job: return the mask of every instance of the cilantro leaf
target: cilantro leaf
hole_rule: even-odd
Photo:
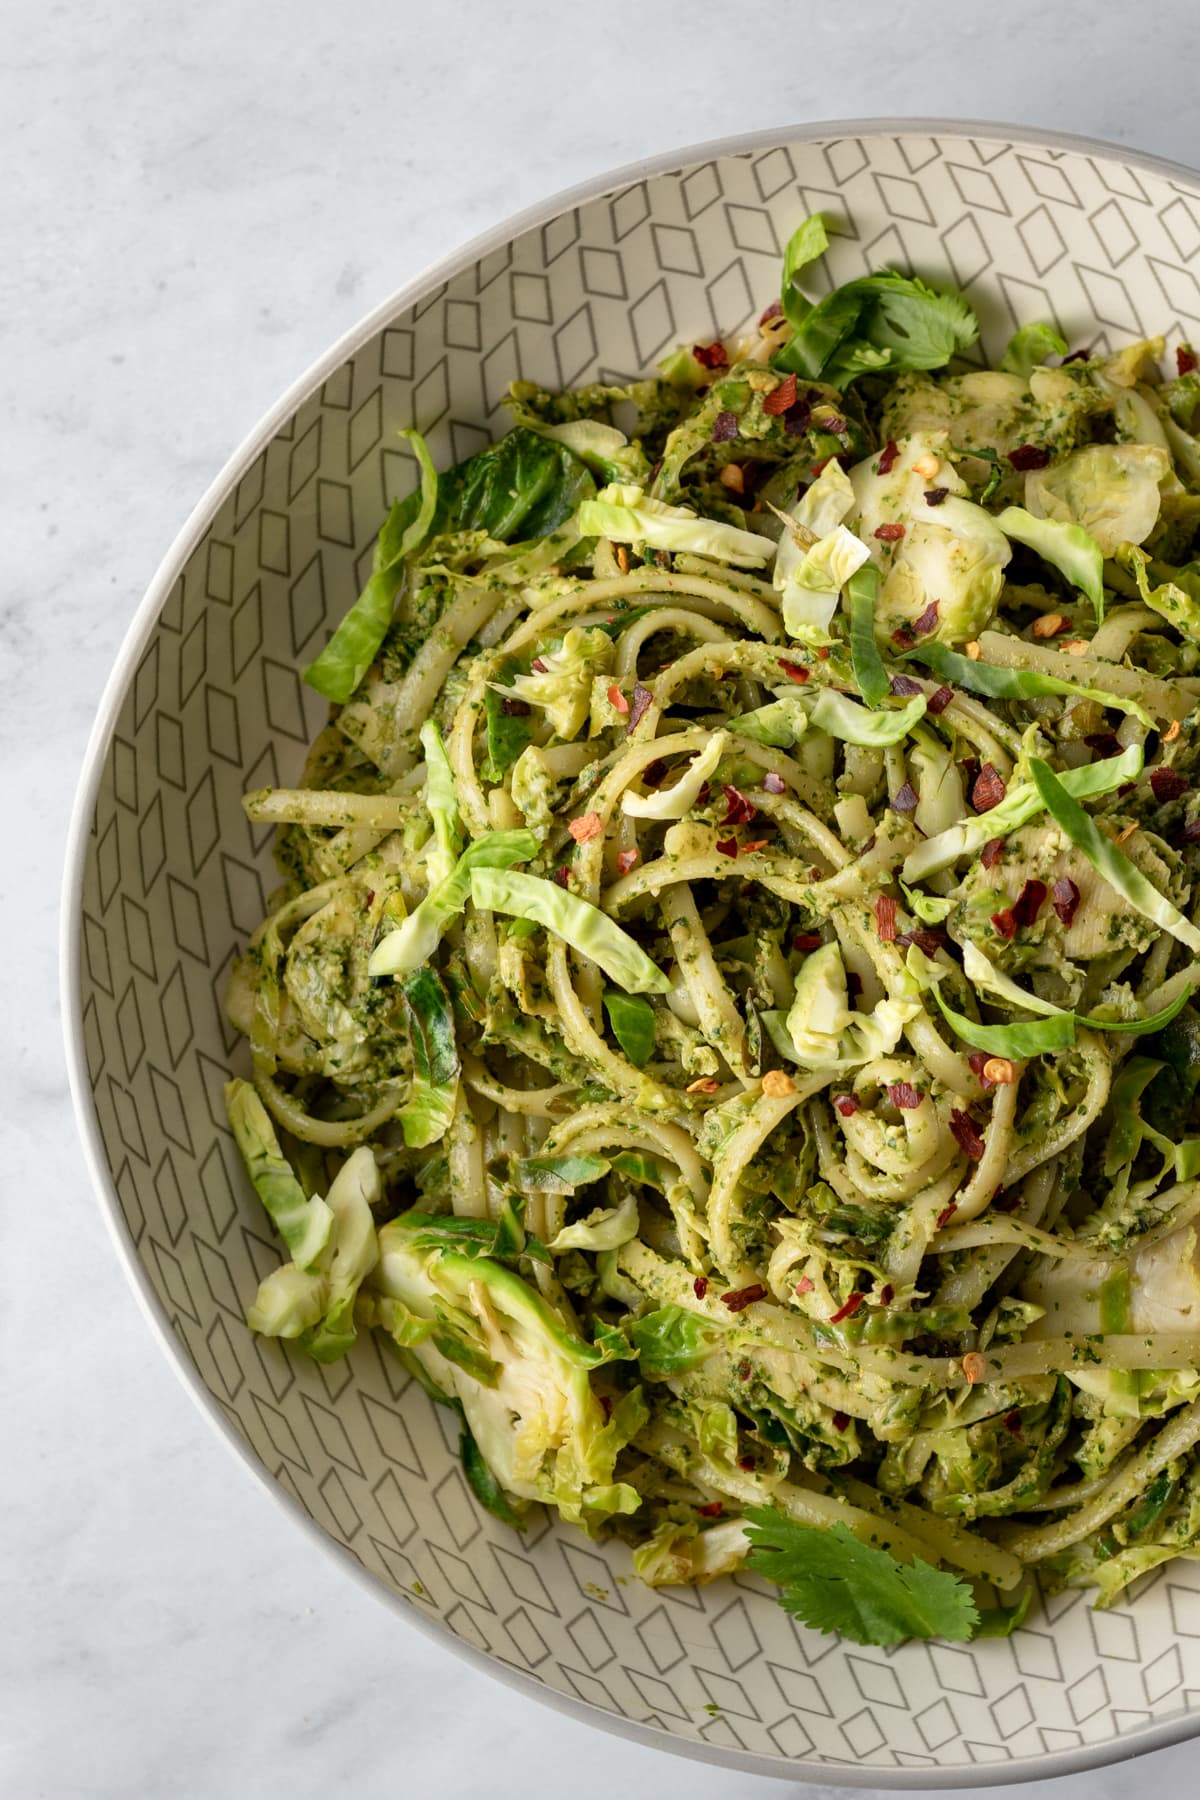
[[[757,1507],[745,1512],[751,1545],[749,1567],[781,1587],[780,1604],[803,1623],[823,1633],[837,1632],[859,1644],[889,1646],[914,1638],[965,1641],[973,1637],[980,1618],[968,1584],[919,1560],[903,1565],[885,1551],[859,1541],[842,1522],[828,1529],[798,1524],[774,1509]]]

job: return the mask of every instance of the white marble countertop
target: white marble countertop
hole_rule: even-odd
[[[468,235],[553,190],[645,152],[768,123],[869,114],[971,115],[1073,128],[1196,162],[1197,99],[1187,0],[1147,0],[1137,17],[1075,1],[1010,0],[992,34],[979,29],[990,8],[764,7],[630,0],[571,10],[552,0],[459,0],[453,8],[396,0],[106,1],[6,0],[0,88],[0,387],[6,444],[0,495],[0,753],[5,771],[6,1139],[0,1332],[7,1372],[0,1661],[0,1792],[9,1800],[129,1795],[258,1797],[418,1793],[506,1800],[686,1792],[694,1800],[777,1794],[780,1785],[673,1761],[515,1698],[414,1633],[322,1557],[250,1484],[181,1392],[134,1305],[92,1199],[70,1116],[56,1012],[55,914],[65,822],[90,721],[116,648],[158,558],[209,479],[286,383],[369,306]],[[1200,1751],[1186,1746],[1139,1763],[1034,1788],[1059,1800],[1127,1800],[1151,1783],[1187,1792]]]

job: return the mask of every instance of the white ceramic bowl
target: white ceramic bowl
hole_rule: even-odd
[[[978,309],[993,359],[1017,322],[1050,317],[1074,343],[1200,332],[1200,175],[1109,146],[979,124],[874,121],[758,135],[640,164],[561,197],[478,240],[381,307],[305,375],[236,454],[175,541],[138,612],[100,710],[80,791],[66,880],[65,1013],[76,1103],[97,1186],[131,1278],[163,1346],[228,1444],[309,1533],[417,1625],[524,1692],[644,1741],[755,1772],[919,1788],[1077,1770],[1200,1731],[1200,1569],[1175,1562],[1114,1611],[1096,1614],[1079,1591],[1055,1599],[1010,1641],[865,1650],[794,1627],[759,1580],[743,1575],[700,1590],[652,1591],[629,1579],[626,1554],[542,1521],[520,1538],[481,1512],[466,1493],[448,1420],[368,1341],[328,1370],[249,1335],[242,1310],[279,1251],[243,1175],[222,1113],[221,1086],[240,1055],[219,1003],[232,955],[260,918],[271,877],[267,833],[245,823],[242,790],[295,778],[323,710],[297,673],[359,588],[388,498],[413,483],[395,432],[416,422],[442,464],[469,454],[506,426],[500,400],[516,375],[554,386],[632,377],[674,345],[738,328],[777,294],[782,244],[801,215],[818,207],[842,222],[819,280],[840,280],[896,262],[963,287]]]

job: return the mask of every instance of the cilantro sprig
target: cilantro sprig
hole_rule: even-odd
[[[780,1587],[780,1605],[807,1626],[823,1633],[838,1633],[861,1645],[891,1646],[911,1639],[965,1641],[975,1636],[981,1620],[969,1584],[918,1559],[902,1565],[886,1551],[861,1542],[842,1522],[827,1528],[802,1525],[773,1509],[758,1507],[744,1513],[750,1542],[749,1567]]]

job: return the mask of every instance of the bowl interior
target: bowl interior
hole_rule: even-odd
[[[260,1468],[385,1589],[422,1617],[546,1693],[707,1753],[783,1773],[839,1765],[842,1779],[944,1781],[966,1768],[1074,1752],[1095,1757],[1148,1726],[1200,1708],[1200,1570],[1180,1562],[1148,1581],[1133,1603],[1095,1614],[1081,1593],[1061,1595],[1016,1639],[960,1646],[859,1649],[797,1629],[752,1576],[693,1590],[650,1591],[631,1579],[625,1554],[540,1519],[520,1538],[477,1510],[460,1475],[454,1423],[372,1342],[328,1370],[249,1335],[243,1309],[279,1254],[224,1123],[221,1084],[243,1061],[220,1004],[232,956],[261,918],[273,877],[267,833],[248,826],[238,803],[243,790],[295,778],[324,709],[297,674],[361,585],[387,501],[416,479],[396,430],[415,421],[441,464],[468,455],[505,427],[501,399],[515,376],[554,386],[635,376],[674,345],[741,326],[776,296],[782,243],[803,213],[822,208],[839,226],[819,281],[838,281],[891,263],[950,280],[971,295],[985,327],[980,360],[998,355],[1015,323],[1050,318],[1074,344],[1200,331],[1200,287],[1188,263],[1200,247],[1200,191],[1169,174],[1102,155],[983,137],[887,134],[785,142],[655,175],[560,213],[485,252],[364,337],[243,465],[165,585],[162,608],[129,655],[116,723],[103,755],[81,891],[81,1030],[96,1128],[118,1221],[182,1362]]]

